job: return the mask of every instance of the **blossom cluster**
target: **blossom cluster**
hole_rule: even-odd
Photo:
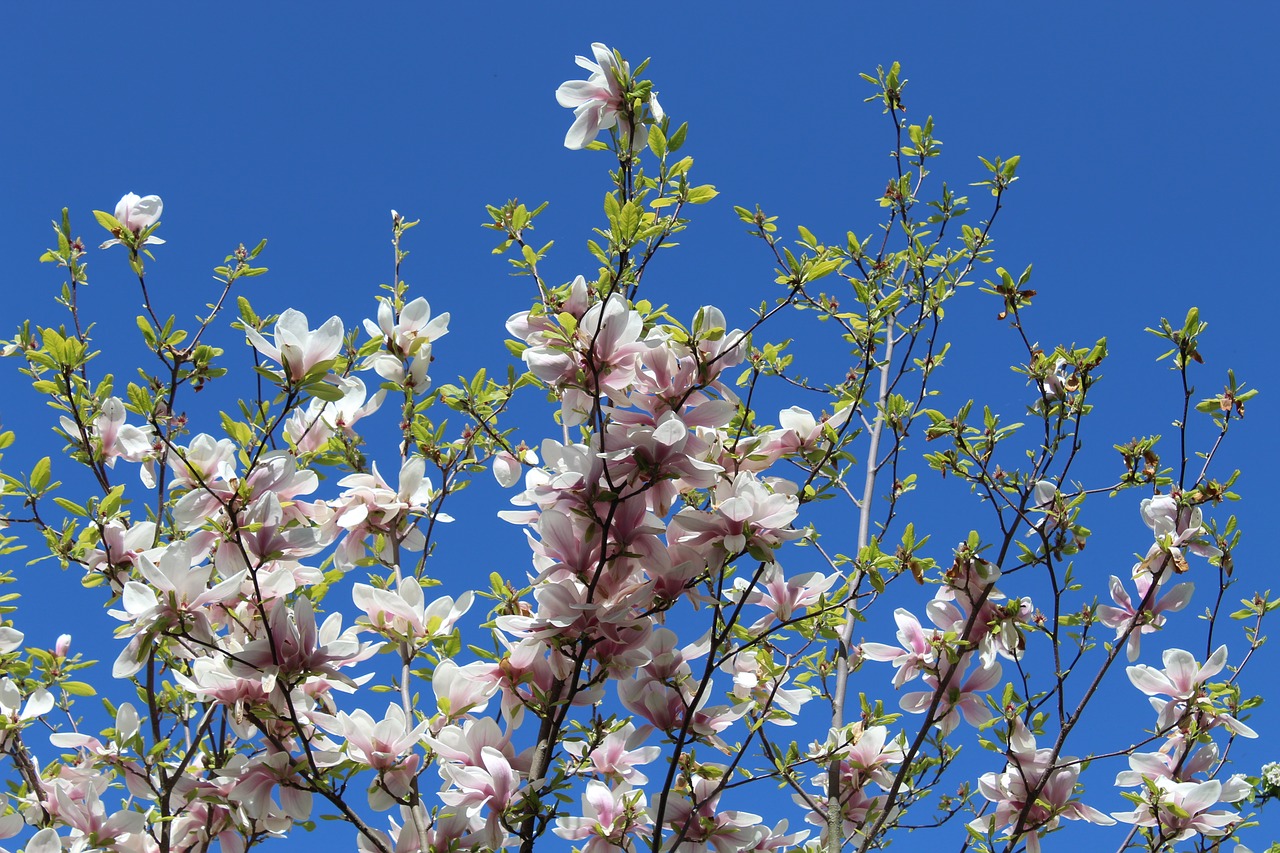
[[[265,391],[222,419],[224,436],[189,430],[178,392],[215,375],[195,341],[142,319],[168,376],[115,395],[109,380],[92,383],[86,335],[6,344],[61,413],[60,433],[103,490],[88,506],[59,504],[85,523],[59,531],[33,516],[58,556],[83,567],[86,586],[101,588],[117,626],[112,675],[134,688],[95,736],[71,713],[69,673],[84,665],[65,634],[51,652],[22,654],[23,632],[0,624],[0,655],[12,671],[0,680],[0,752],[13,758],[21,782],[0,803],[0,839],[32,829],[28,853],[99,850],[129,853],[241,852],[326,814],[351,822],[361,853],[527,849],[554,836],[582,850],[768,851],[878,845],[953,762],[963,728],[998,732],[1000,761],[959,797],[971,835],[1036,851],[1063,820],[1130,824],[1159,843],[1232,834],[1251,785],[1227,771],[1223,738],[1252,737],[1221,645],[1203,663],[1184,649],[1164,649],[1162,669],[1134,662],[1193,596],[1191,557],[1222,560],[1225,543],[1203,516],[1204,493],[1172,487],[1140,502],[1152,540],[1126,579],[1110,578],[1111,605],[1086,604],[1074,623],[1060,615],[1059,559],[1082,541],[1079,496],[1046,477],[1048,451],[1032,475],[975,476],[962,418],[946,426],[970,459],[946,462],[1007,502],[1005,553],[1024,541],[1018,565],[966,541],[943,570],[917,558],[914,534],[890,557],[886,530],[869,532],[880,439],[906,440],[909,403],[889,391],[895,336],[908,327],[895,289],[880,294],[886,332],[863,335],[827,298],[804,293],[808,280],[860,265],[861,256],[790,259],[789,297],[847,326],[844,340],[865,346],[864,377],[831,388],[829,414],[790,404],[773,415],[740,391],[768,373],[787,376],[779,346],[753,347],[752,332],[735,326],[711,304],[688,315],[635,298],[646,263],[685,221],[648,212],[690,201],[688,182],[666,165],[669,124],[650,86],[615,52],[595,43],[587,80],[564,83],[555,95],[575,116],[564,144],[583,149],[609,129],[620,164],[630,167],[648,143],[678,195],[620,168],[602,273],[553,286],[542,278],[511,207],[505,227],[540,297],[505,323],[525,373],[504,385],[484,376],[434,390],[428,369],[451,320],[397,281],[352,333],[337,315],[317,325],[295,308],[263,321],[244,300],[239,324]],[[1066,714],[1062,628],[1097,624],[1113,631],[1099,678],[1123,650],[1129,680],[1156,712],[1149,740],[1117,752],[1129,765],[1114,779],[1134,808],[1109,815],[1084,801],[1084,760],[1062,754],[1081,712]],[[530,550],[527,571],[494,575],[490,589],[431,596],[442,560],[432,555],[448,498],[486,467],[511,501],[498,517],[519,529]],[[140,272],[163,208],[160,197],[127,195],[103,222]],[[862,520],[853,557],[829,554],[803,513],[811,500],[849,493]],[[922,609],[896,608],[897,644],[854,640],[854,627],[900,577],[934,586]],[[1059,355],[1031,410],[1061,430],[1087,387],[1087,369]],[[527,446],[498,420],[517,388],[541,388],[554,404],[558,433]],[[808,827],[795,831],[739,792],[744,783],[781,783]],[[393,408],[399,418],[396,453],[367,458],[365,438]],[[860,692],[899,691],[900,716],[861,695],[861,719],[844,706],[851,672]],[[870,432],[867,495],[852,496],[853,440]],[[1052,576],[1051,600],[1012,591],[1038,570]],[[455,440],[428,410],[439,402],[468,419]],[[123,467],[129,466],[154,502],[124,503]],[[1057,669],[1032,696],[1027,663],[1037,653]],[[47,491],[48,473],[18,481],[34,507]],[[223,272],[227,293],[254,254],[241,249]],[[406,222],[393,211],[397,274]],[[803,721],[808,748],[780,740]],[[41,763],[34,741],[46,741],[62,758]],[[60,240],[76,287],[75,247]],[[917,335],[937,306],[920,301]],[[768,218],[748,216],[768,241]]]

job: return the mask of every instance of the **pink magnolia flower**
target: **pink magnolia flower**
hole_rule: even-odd
[[[469,818],[476,818],[486,806],[495,814],[500,814],[515,798],[520,782],[520,776],[503,753],[491,747],[485,747],[481,750],[480,763],[471,766],[454,763],[441,764],[439,773],[449,787],[438,796],[446,805],[461,807]]]
[[[1192,653],[1179,649],[1167,649],[1163,654],[1164,670],[1158,670],[1148,665],[1129,666],[1126,671],[1133,685],[1150,697],[1151,704],[1159,713],[1157,726],[1161,730],[1170,730],[1189,712],[1199,713],[1204,726],[1224,725],[1228,730],[1245,737],[1258,737],[1256,732],[1230,715],[1217,711],[1209,700],[1204,689],[1206,682],[1222,670],[1226,663],[1227,649],[1224,644],[1218,648],[1203,665],[1198,664]],[[1170,700],[1159,699],[1163,695],[1171,696]]]
[[[632,849],[626,836],[637,833],[646,833],[651,820],[646,807],[644,791],[632,789],[630,784],[624,782],[611,789],[605,782],[594,779],[588,782],[582,797],[583,817],[564,816],[557,819],[553,832],[558,836],[569,841],[587,840],[587,844],[579,849],[584,853],[607,853],[611,851]]]
[[[895,774],[889,768],[902,762],[907,748],[903,736],[890,740],[887,726],[873,726],[866,729],[851,743],[840,746],[835,753],[842,758],[843,769],[850,771],[859,782],[859,786],[870,780],[886,790],[890,787]]]
[[[415,517],[424,517],[430,514],[430,504],[437,497],[431,482],[425,475],[425,460],[421,457],[410,457],[401,464],[398,489],[394,489],[382,478],[375,463],[370,474],[350,474],[337,483],[346,489],[338,499],[329,503],[336,512],[334,524],[346,532],[333,558],[339,567],[348,570],[365,554],[365,543],[372,533],[398,534],[402,548],[414,551],[421,550],[425,543],[425,535],[410,521]],[[435,512],[435,520],[449,523],[453,519],[445,513]],[[383,558],[390,561],[390,545]]]
[[[404,356],[415,356],[421,347],[426,347],[429,361],[430,344],[447,334],[450,315],[447,311],[432,319],[430,306],[425,298],[419,297],[403,306],[397,319],[393,304],[386,298],[379,299],[377,323],[366,318],[363,324],[367,332],[374,338],[380,338],[397,353]]]
[[[178,671],[173,672],[173,677],[184,690],[202,701],[218,703],[233,709],[230,719],[231,726],[241,737],[250,738],[256,730],[245,716],[246,709],[254,706],[267,704],[275,692],[277,678],[274,672],[232,672],[225,656],[199,658],[192,662],[190,676]]]
[[[1204,526],[1202,510],[1198,507],[1181,507],[1174,495],[1157,495],[1141,502],[1140,509],[1143,520],[1155,535],[1156,540],[1142,560],[1134,569],[1135,576],[1141,573],[1150,573],[1158,567],[1167,553],[1176,572],[1185,572],[1189,566],[1183,553],[1184,549],[1195,555],[1210,559],[1221,556],[1221,551],[1207,539],[1208,529]]]
[[[569,81],[562,84],[556,92],[557,101],[561,106],[574,109],[575,119],[565,137],[565,148],[582,149],[602,131],[618,125],[618,113],[623,107],[623,92],[619,78],[627,72],[625,64],[620,66],[612,51],[602,43],[592,43],[594,62],[581,56],[576,57],[576,64],[590,72],[589,78],[584,81]]]
[[[715,488],[712,512],[707,512],[691,507],[681,510],[671,522],[668,529],[668,539],[695,547],[719,545],[713,554],[721,564],[730,557],[746,551],[763,559],[769,558],[782,543],[802,537],[805,531],[789,528],[798,513],[799,503],[796,496],[780,489],[772,490],[751,472],[742,471],[731,481],[721,481]]]
[[[862,643],[860,647],[862,657],[877,661],[892,662],[897,671],[893,681],[894,688],[898,688],[922,674],[932,671],[936,663],[937,653],[933,643],[939,632],[935,629],[924,629],[915,615],[903,608],[898,608],[893,615],[899,628],[897,635],[901,648],[879,643]]]
[[[339,712],[336,718],[317,713],[312,716],[326,730],[345,739],[345,752],[348,757],[377,771],[379,780],[369,791],[369,801],[372,808],[382,810],[391,808],[397,799],[402,799],[408,795],[422,757],[414,749],[427,731],[427,722],[423,721],[410,728],[408,719],[400,706],[390,703],[382,720],[376,721],[365,710],[357,709],[350,713]]]
[[[1192,778],[1197,775],[1212,776],[1220,766],[1220,754],[1217,745],[1212,741],[1199,745],[1188,757],[1183,751],[1193,747],[1174,737],[1167,741],[1160,751],[1149,753],[1132,753],[1128,759],[1130,769],[1118,773],[1114,784],[1119,787],[1144,786],[1150,780],[1162,778],[1172,782],[1199,781]],[[1253,792],[1253,788],[1242,774],[1234,774],[1223,783],[1219,800],[1232,803],[1241,801]]]
[[[323,448],[336,431],[322,415],[329,404],[325,401],[313,397],[305,408],[296,408],[285,422],[284,431],[296,452],[302,454],[315,452]]]
[[[306,595],[299,595],[291,608],[281,599],[273,603],[268,618],[271,629],[270,638],[265,632],[236,653],[230,670],[240,677],[250,676],[257,672],[276,672],[293,674],[319,673],[348,684],[352,680],[338,672],[339,668],[347,667],[366,659],[376,652],[377,646],[359,642],[357,628],[342,629],[342,613],[330,613],[318,627],[312,603]]]
[[[807,410],[797,406],[793,406],[779,412],[779,424],[784,433],[783,444],[787,452],[805,452],[826,447],[825,431],[828,426],[837,431],[847,422],[853,411],[853,407],[847,407],[830,416],[817,419]]]
[[[1136,610],[1137,604],[1145,599],[1153,582],[1150,574],[1140,574],[1134,580],[1137,591],[1136,601],[1130,597],[1119,578],[1112,576],[1110,580],[1110,592],[1118,607],[1098,605],[1097,614],[1099,621],[1115,630],[1117,640],[1135,621],[1137,625],[1129,635],[1127,642],[1127,656],[1130,661],[1136,660],[1139,655],[1142,635],[1157,631],[1164,626],[1166,620],[1165,613],[1179,611],[1189,603],[1195,586],[1188,582],[1177,584],[1154,597],[1149,607],[1140,613]]]
[[[283,366],[289,379],[294,382],[300,381],[316,367],[335,358],[341,349],[344,329],[341,319],[335,316],[326,321],[319,329],[311,330],[306,315],[291,308],[282,313],[275,324],[274,343],[270,343],[254,328],[245,328],[246,334],[255,348],[262,354]]]
[[[129,462],[142,462],[153,453],[153,428],[148,425],[139,427],[126,424],[126,411],[123,403],[118,397],[110,397],[103,401],[99,412],[87,430],[91,445],[88,449],[96,458],[100,458],[109,468],[113,468],[117,459],[122,458]],[[79,428],[73,419],[64,415],[60,420],[61,427],[74,444],[79,445],[81,441]]]
[[[1151,780],[1153,789],[1146,792],[1144,801],[1131,812],[1113,812],[1112,817],[1121,822],[1142,827],[1158,828],[1162,838],[1170,842],[1186,840],[1198,834],[1213,837],[1227,835],[1232,825],[1244,819],[1244,815],[1223,810],[1209,810],[1223,798],[1223,784],[1217,780],[1201,782],[1177,782],[1164,777],[1156,777]]]
[[[661,755],[661,748],[657,746],[640,747],[648,734],[643,730],[637,731],[633,723],[628,723],[604,736],[597,745],[588,752],[589,743],[583,740],[567,741],[563,744],[566,751],[577,759],[587,765],[585,769],[596,773],[612,782],[643,786],[649,779],[636,767],[656,760]]]
[[[1009,760],[1004,773],[987,773],[979,779],[979,790],[988,801],[997,804],[994,812],[971,821],[970,828],[979,833],[991,833],[1000,828],[1006,828],[1006,836],[1011,836],[1025,809],[1022,834],[1013,840],[1025,842],[1028,853],[1040,853],[1040,835],[1057,827],[1060,819],[1084,820],[1097,825],[1109,825],[1115,822],[1099,811],[1080,802],[1075,796],[1081,765],[1075,758],[1061,757],[1054,765],[1052,749],[1037,749],[1035,739],[1020,718],[1015,718],[1009,734]]]
[[[220,604],[238,595],[244,572],[238,573],[210,587],[214,566],[203,561],[207,554],[193,554],[190,540],[179,540],[166,546],[157,564],[145,555],[140,555],[138,568],[146,582],[129,581],[124,584],[121,601],[124,609],[109,611],[110,615],[128,624],[120,630],[132,639],[118,656],[113,668],[114,678],[129,678],[141,669],[157,632],[175,626],[206,644],[213,644],[213,633],[207,609],[210,604]]]
[[[1182,649],[1167,649],[1162,656],[1165,667],[1163,672],[1145,664],[1128,667],[1127,672],[1134,686],[1148,695],[1168,695],[1176,699],[1186,700],[1192,698],[1207,681],[1223,669],[1227,656],[1227,649],[1225,645],[1219,647],[1203,666],[1197,663],[1194,656]]]
[[[673,833],[682,834],[685,840],[680,850],[703,851],[713,849],[719,853],[736,853],[758,844],[760,840],[754,829],[762,823],[761,815],[740,811],[719,809],[720,780],[695,774],[689,788],[670,798],[665,818],[665,828]]]
[[[449,636],[458,619],[470,609],[474,597],[470,591],[463,593],[456,601],[451,597],[442,597],[426,605],[421,585],[412,576],[400,580],[396,592],[380,589],[364,584],[356,584],[352,590],[353,601],[366,615],[371,626],[377,631],[395,639],[402,639],[416,644],[430,639]]]
[[[444,717],[451,720],[460,718],[467,714],[482,714],[499,687],[497,680],[487,676],[491,675],[491,666],[481,662],[460,666],[452,660],[445,658],[437,666],[430,682],[437,699],[437,706]]]
[[[338,377],[333,382],[344,394],[340,400],[330,403],[321,409],[321,416],[326,424],[334,431],[340,431],[351,437],[355,436],[354,425],[363,418],[373,414],[379,409],[386,395],[385,389],[377,391],[372,398],[368,398],[365,384],[358,376]]]
[[[826,575],[816,572],[805,573],[788,578],[784,576],[780,565],[774,561],[766,565],[757,584],[752,587],[746,578],[735,579],[734,585],[736,594],[740,595],[746,590],[745,603],[765,607],[769,612],[748,629],[754,634],[776,622],[785,622],[818,603],[824,594],[840,577],[836,574]]]
[[[141,197],[133,193],[127,193],[120,200],[115,208],[114,217],[126,229],[136,236],[146,229],[157,223],[163,209],[163,203],[160,197],[156,195]],[[101,244],[100,248],[107,248],[113,245],[124,245],[120,239],[114,238]],[[149,236],[143,244],[162,244],[166,241],[154,236]]]
[[[158,850],[158,846],[146,833],[147,816],[141,812],[127,809],[108,815],[97,791],[92,790],[82,799],[73,799],[62,786],[57,786],[54,793],[57,803],[57,812],[59,823],[72,827],[72,837],[78,840],[73,849],[90,849],[111,851],[111,853],[128,853]]]
[[[938,717],[936,724],[943,735],[949,734],[958,724],[961,716],[971,725],[978,727],[992,718],[992,713],[980,694],[993,688],[1001,680],[1002,668],[997,662],[988,666],[980,665],[972,670],[958,686],[953,678],[943,695],[938,707]],[[922,679],[931,690],[905,694],[900,701],[900,707],[909,713],[926,713],[940,682],[935,675],[927,674]],[[963,666],[963,660],[957,666]]]
[[[7,731],[23,727],[27,723],[51,711],[54,706],[54,696],[42,687],[36,688],[26,699],[24,705],[22,693],[10,677],[4,676],[0,681],[0,748],[7,747],[9,739]]]

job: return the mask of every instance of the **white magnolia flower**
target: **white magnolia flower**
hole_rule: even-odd
[[[128,193],[120,199],[115,209],[114,217],[126,229],[136,235],[157,223],[163,210],[163,203],[160,197],[156,195],[141,197],[133,193]],[[143,244],[162,244],[166,241],[154,236],[148,236]],[[113,245],[124,245],[120,239],[112,239],[101,244],[100,248],[106,248]]]
[[[565,148],[581,149],[596,138],[599,132],[617,125],[618,113],[622,106],[623,92],[618,78],[620,69],[612,51],[602,43],[592,43],[595,62],[581,56],[576,57],[576,63],[591,73],[587,80],[566,81],[556,91],[557,101],[561,106],[574,109],[575,120],[565,137]]]
[[[343,326],[341,319],[335,316],[326,321],[319,329],[311,330],[306,315],[293,309],[287,309],[278,318],[274,331],[274,344],[270,343],[254,328],[246,328],[246,334],[255,348],[262,354],[284,366],[290,378],[295,381],[301,380],[315,366],[336,357],[342,346]]]

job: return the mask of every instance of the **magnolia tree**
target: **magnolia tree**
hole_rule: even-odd
[[[27,540],[83,574],[83,584],[120,624],[98,669],[64,635],[52,650],[23,645],[35,613],[8,608],[0,636],[0,744],[10,781],[0,831],[28,851],[244,851],[336,818],[361,853],[507,850],[872,850],[912,831],[962,850],[1034,851],[1071,821],[1118,849],[1219,849],[1280,786],[1280,769],[1247,778],[1227,760],[1236,738],[1254,738],[1240,674],[1262,641],[1258,625],[1277,602],[1228,592],[1239,531],[1220,505],[1236,497],[1214,457],[1251,395],[1231,374],[1222,393],[1201,401],[1191,390],[1203,321],[1156,324],[1174,371],[1176,436],[1119,443],[1101,482],[1078,479],[1105,342],[1082,348],[1036,343],[1028,279],[995,267],[982,288],[1019,345],[1023,424],[971,403],[943,412],[928,406],[945,374],[944,309],[993,262],[992,234],[1019,158],[984,160],[976,204],[929,178],[940,145],[932,123],[905,125],[899,66],[868,76],[894,148],[879,228],[829,241],[802,227],[790,243],[761,209],[734,208],[775,270],[776,297],[738,324],[716,307],[661,308],[660,253],[716,190],[692,182],[685,127],[666,117],[644,72],[601,44],[555,96],[574,113],[565,146],[610,154],[603,220],[587,244],[599,267],[564,283],[545,276],[546,247],[530,242],[537,210],[512,202],[488,208],[492,228],[534,297],[507,320],[512,371],[433,388],[429,364],[450,323],[400,278],[410,221],[392,211],[395,276],[362,324],[256,312],[242,292],[263,247],[236,250],[215,270],[222,289],[194,324],[169,316],[158,293],[161,198],[128,194],[96,219],[110,233],[101,262],[129,263],[141,294],[142,378],[125,384],[104,372],[78,301],[89,253],[64,212],[45,260],[63,270],[63,325],[24,324],[3,349],[55,412],[66,457],[5,464],[2,546],[11,553]],[[463,524],[523,527],[532,561],[455,597],[432,597],[436,583],[471,577],[469,547],[434,548],[461,488],[491,471],[515,506]],[[911,492],[961,483],[984,521],[952,548],[928,544],[939,518],[915,507]],[[847,356],[830,382],[805,378],[769,330],[812,320]],[[1095,514],[1142,519],[1133,566],[1077,568]],[[1150,697],[1151,712],[1127,730],[1080,726],[1091,703],[1122,690]],[[210,423],[195,423],[193,391],[224,385],[239,403]],[[233,298],[248,354],[215,347]],[[509,422],[517,397],[553,400],[544,421]],[[360,438],[378,418],[395,419],[398,439],[379,447]]]

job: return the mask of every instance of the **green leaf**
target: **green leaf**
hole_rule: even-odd
[[[30,475],[30,484],[32,491],[39,493],[44,491],[49,482],[51,474],[51,463],[50,458],[46,456],[36,463]]]
[[[668,138],[668,149],[672,152],[677,151],[684,143],[687,134],[688,124],[686,122],[681,124],[677,130]]]
[[[655,156],[661,159],[667,154],[667,140],[660,127],[656,124],[650,126],[648,134],[648,143],[649,147]]]
[[[710,184],[691,188],[688,194],[688,201],[692,204],[702,204],[711,200],[717,196],[719,192]]]
[[[111,214],[101,211],[96,210],[92,212],[100,225],[113,234],[126,231],[125,227]]]
[[[342,390],[324,381],[320,381],[308,386],[307,391],[320,400],[327,402],[336,402],[342,400],[344,395]]]

